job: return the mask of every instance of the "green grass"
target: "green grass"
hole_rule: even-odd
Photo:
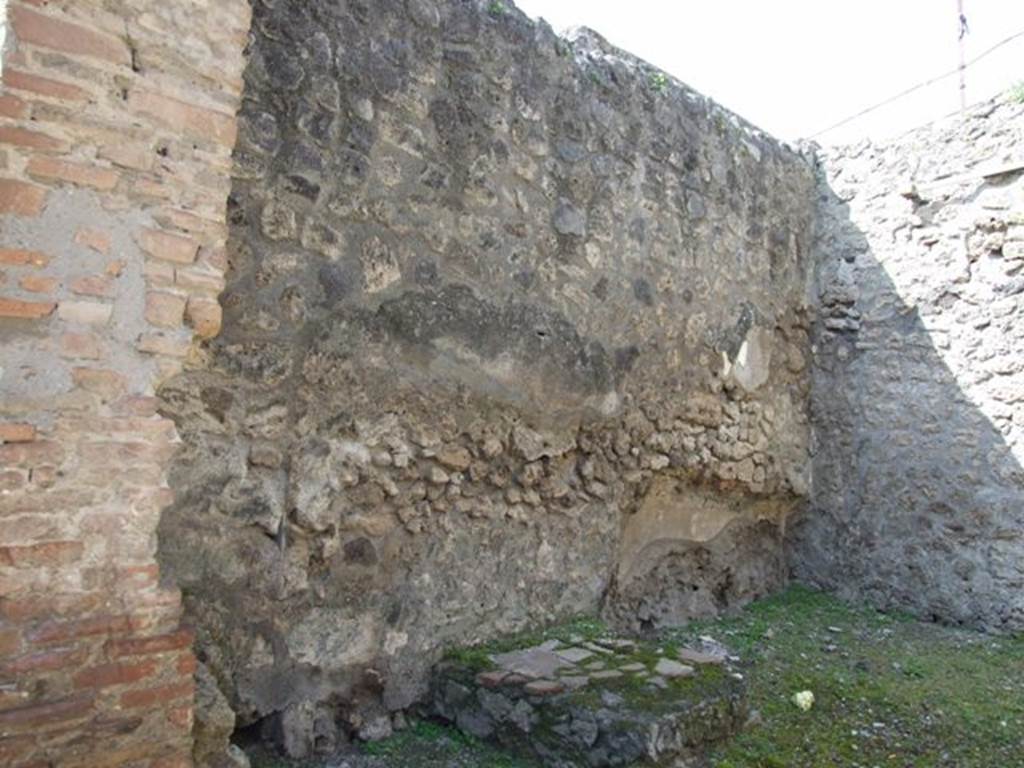
[[[803,588],[794,587],[779,595],[752,605],[736,618],[694,624],[673,634],[681,643],[701,634],[712,634],[749,662],[751,706],[760,712],[762,723],[752,727],[715,755],[711,764],[720,768],[827,768],[833,766],[869,766],[985,768],[1019,768],[1024,765],[1024,637],[995,637],[919,623],[905,615],[888,615],[866,608],[855,607]],[[802,712],[790,701],[793,692],[808,689],[817,699],[810,712]]]

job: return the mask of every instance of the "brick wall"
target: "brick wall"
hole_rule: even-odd
[[[157,516],[170,499],[163,470],[178,441],[173,424],[156,413],[155,387],[197,353],[194,341],[218,332],[226,237],[224,213],[250,8],[245,0],[13,0],[8,4],[8,35],[0,105],[0,766],[189,766],[193,700],[191,634],[181,626],[179,593],[161,585],[154,557]]]

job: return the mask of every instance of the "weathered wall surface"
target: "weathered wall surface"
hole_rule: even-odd
[[[0,658],[0,764],[7,766],[138,766],[173,768],[190,765],[194,665],[190,632],[181,628],[180,594],[161,585],[155,557],[157,517],[170,497],[164,474],[177,442],[173,423],[155,412],[157,382],[180,371],[195,336],[212,336],[218,330],[227,233],[225,210],[249,6],[243,0],[102,2],[90,0],[9,2],[0,101]]]
[[[886,146],[860,145],[822,153],[819,229],[816,246],[818,303],[813,373],[814,489],[810,512],[796,525],[792,562],[798,577],[881,605],[905,607],[923,616],[996,629],[1024,627],[1024,345],[1024,106],[990,104],[959,121],[918,131]]]
[[[806,161],[699,96],[585,32],[566,42],[503,2],[257,2],[235,164],[224,328],[204,362],[162,388],[163,412],[175,420],[185,443],[171,474],[177,500],[162,519],[160,560],[185,593],[200,656],[244,726],[258,724],[296,756],[328,748],[355,731],[372,737],[388,731],[388,713],[414,701],[440,648],[599,607],[622,625],[651,626],[713,612],[773,589],[784,579],[779,528],[807,491],[807,277],[815,180]]]

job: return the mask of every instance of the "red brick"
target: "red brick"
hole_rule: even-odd
[[[42,464],[58,464],[64,459],[64,450],[58,441],[36,440],[29,443],[6,443],[0,444],[0,465],[13,466],[33,467]]]
[[[149,291],[146,296],[145,319],[151,324],[159,327],[170,328],[176,328],[181,326],[186,305],[186,298],[179,295],[161,292]]]
[[[190,629],[184,628],[171,633],[145,638],[132,638],[108,641],[106,647],[109,654],[116,658],[127,656],[145,655],[177,651],[190,646],[193,640],[194,633]]]
[[[42,133],[4,124],[0,129],[0,142],[45,151],[59,151],[65,149],[67,145],[63,141]]]
[[[188,653],[181,656],[176,664],[176,668],[179,673],[185,675],[191,675],[196,672],[198,664],[196,657],[192,653]]]
[[[107,400],[111,400],[123,395],[127,388],[127,381],[123,376],[115,371],[104,369],[82,368],[76,368],[71,371],[74,384],[89,392],[100,395]]]
[[[143,274],[149,287],[166,287],[175,284],[176,268],[172,263],[151,258],[145,260],[143,268]]]
[[[21,635],[17,630],[9,629],[0,629],[0,657],[7,657],[15,654],[21,649]]]
[[[172,207],[166,207],[159,212],[157,218],[158,222],[192,233],[207,235],[215,237],[224,237],[226,233],[226,226],[224,221],[205,218],[192,212]]]
[[[27,117],[29,111],[27,103],[21,99],[11,94],[0,94],[0,116],[16,119]]]
[[[151,592],[145,593],[138,597],[138,604],[140,608],[144,606],[152,608],[160,609],[167,612],[176,611],[180,609],[182,601],[180,589],[159,589]]]
[[[134,90],[129,94],[128,105],[130,110],[152,117],[167,126],[200,139],[211,140],[230,149],[234,147],[236,135],[236,124],[234,116],[189,104],[180,100],[157,94],[140,90]]]
[[[121,695],[122,706],[126,708],[134,708],[147,707],[186,698],[191,698],[194,694],[194,682],[190,679],[176,684],[166,685],[148,689],[128,691]]]
[[[6,731],[14,727],[41,726],[78,719],[92,713],[94,698],[90,695],[84,696],[80,695],[52,702],[34,704],[0,712],[0,731]]]
[[[150,396],[132,395],[119,400],[115,405],[115,412],[122,415],[139,416],[147,417],[156,415],[161,403],[158,398]]]
[[[60,763],[60,768],[142,768],[151,765],[149,761],[155,751],[159,751],[159,747],[147,740],[136,740],[128,746],[113,750],[103,734],[96,735],[90,734],[90,742],[95,745],[91,753],[82,756],[80,748],[75,750],[78,756],[74,757],[67,755]],[[52,762],[38,768],[51,768]]]
[[[112,462],[137,463],[141,461],[159,461],[175,450],[171,444],[161,444],[139,441],[129,442],[107,441],[87,441],[80,445],[78,455],[83,462],[91,463],[99,467],[108,466]],[[97,514],[93,518],[100,519]]]
[[[96,334],[68,332],[62,335],[60,339],[60,354],[64,357],[96,360],[101,358],[103,353],[103,344]]]
[[[0,494],[12,492],[21,489],[26,484],[28,477],[28,473],[15,470],[4,470],[0,472]]]
[[[138,682],[154,675],[157,670],[157,665],[153,660],[134,664],[112,663],[84,669],[74,676],[73,684],[76,689],[91,688],[101,688],[134,683]]]
[[[84,546],[81,542],[73,541],[55,541],[29,545],[0,547],[0,566],[19,567],[48,567],[65,565],[79,561],[84,551]]]
[[[107,595],[77,593],[59,594],[50,593],[45,596],[35,595],[24,599],[0,598],[0,618],[12,622],[22,623],[30,621],[49,619],[57,615],[64,616],[65,620],[95,612],[107,597]],[[28,637],[33,642],[38,642],[34,633]]]
[[[50,257],[40,252],[28,250],[0,248],[0,264],[16,266],[23,266],[42,267],[47,265],[50,261]]]
[[[3,69],[3,83],[9,88],[22,91],[26,91],[65,102],[84,102],[88,100],[90,94],[77,86],[13,69],[8,66]]]
[[[37,748],[37,742],[34,735],[22,735],[15,737],[0,737],[0,765],[9,766],[18,766],[22,768],[26,765],[23,759]],[[0,709],[4,706],[0,697]],[[190,764],[187,768],[193,768]]]
[[[139,617],[122,615],[114,616],[93,617],[71,621],[56,621],[48,623],[30,633],[28,640],[34,643],[44,643],[63,642],[101,635],[124,635],[136,630],[144,623]]]
[[[166,717],[168,722],[185,733],[190,733],[193,725],[193,708],[192,701],[186,704],[168,709],[166,713]]]
[[[0,442],[9,443],[18,443],[35,441],[36,436],[36,431],[34,425],[23,423],[0,423]]]
[[[105,275],[91,275],[78,278],[73,281],[70,286],[71,291],[76,294],[107,298],[113,297],[114,291],[114,284],[110,277]]]
[[[56,540],[62,537],[62,528],[59,516],[55,515],[31,515],[22,515],[5,516],[3,525],[0,525],[0,544],[7,545],[22,544],[48,540]]]
[[[227,271],[228,263],[227,251],[225,247],[221,246],[215,247],[204,247],[200,254],[200,262],[204,264],[208,265],[223,274]]]
[[[111,584],[115,584],[118,590],[129,593],[133,593],[158,586],[159,570],[157,564],[145,566],[113,567],[109,566],[82,570],[82,582],[88,589],[106,589]]]
[[[153,762],[150,768],[193,768],[193,763],[191,753],[185,752],[180,754],[161,757]]]
[[[39,215],[42,211],[46,201],[47,192],[45,188],[19,180],[9,179],[0,179],[0,214],[11,214],[26,217],[34,217]]]
[[[131,65],[131,53],[125,42],[117,37],[52,16],[46,15],[23,7],[13,6],[8,13],[16,37],[19,42],[28,43],[66,53],[99,59],[127,66]]]
[[[57,288],[59,281],[53,277],[34,275],[25,275],[19,281],[19,286],[24,290],[29,292],[50,294]]]
[[[214,295],[220,294],[224,290],[225,282],[223,275],[219,270],[213,270],[202,267],[183,267],[176,270],[175,281],[177,285],[190,292],[208,292]]]
[[[171,184],[166,183],[159,179],[141,177],[136,178],[132,186],[132,192],[142,197],[150,197],[165,200],[173,198],[175,191],[175,187]]]
[[[49,488],[56,484],[59,474],[58,468],[51,466],[38,466],[33,468],[31,475],[32,484],[38,487],[45,488]]]
[[[150,147],[143,147],[127,144],[115,144],[102,147],[99,152],[99,157],[106,159],[116,165],[134,170],[145,171],[151,170],[155,153]]]
[[[88,650],[83,648],[36,652],[14,659],[0,666],[0,672],[6,675],[21,675],[29,673],[50,672],[65,669],[77,669],[88,659]]]
[[[144,229],[137,240],[141,248],[147,253],[155,258],[181,264],[192,264],[195,260],[199,247],[199,243],[189,237],[154,229]]]
[[[142,334],[135,347],[138,351],[149,354],[180,358],[186,357],[191,347],[190,342],[159,334]]]
[[[214,299],[201,297],[191,297],[188,301],[186,312],[186,320],[200,338],[213,338],[220,331],[222,319],[222,309],[218,301]]]
[[[65,301],[60,302],[58,310],[58,317],[62,320],[69,322],[93,325],[104,325],[110,320],[113,310],[112,305],[90,301]]]
[[[76,232],[75,239],[76,243],[87,247],[104,255],[108,254],[111,246],[111,239],[109,234],[103,231],[89,228],[81,228]]]
[[[56,307],[56,302],[37,302],[25,301],[0,297],[0,317],[27,319],[39,319],[50,315]]]
[[[120,177],[118,172],[113,170],[78,164],[74,164],[53,158],[35,155],[31,158],[27,166],[27,173],[34,177],[66,182],[81,186],[85,186],[104,191],[112,190],[116,185]]]

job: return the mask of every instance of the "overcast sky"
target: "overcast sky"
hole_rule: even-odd
[[[958,67],[958,0],[610,0],[514,0],[528,15],[545,17],[558,32],[575,25],[590,26],[615,44],[640,56],[784,140],[807,137],[844,118],[909,87]],[[959,109],[958,79],[956,75],[876,113],[818,138],[823,143],[854,140],[864,135],[897,133]],[[968,60],[1024,28],[1024,0],[963,0],[970,33],[965,37]],[[967,70],[968,104],[993,95],[1024,79],[1024,37],[1019,37]]]

